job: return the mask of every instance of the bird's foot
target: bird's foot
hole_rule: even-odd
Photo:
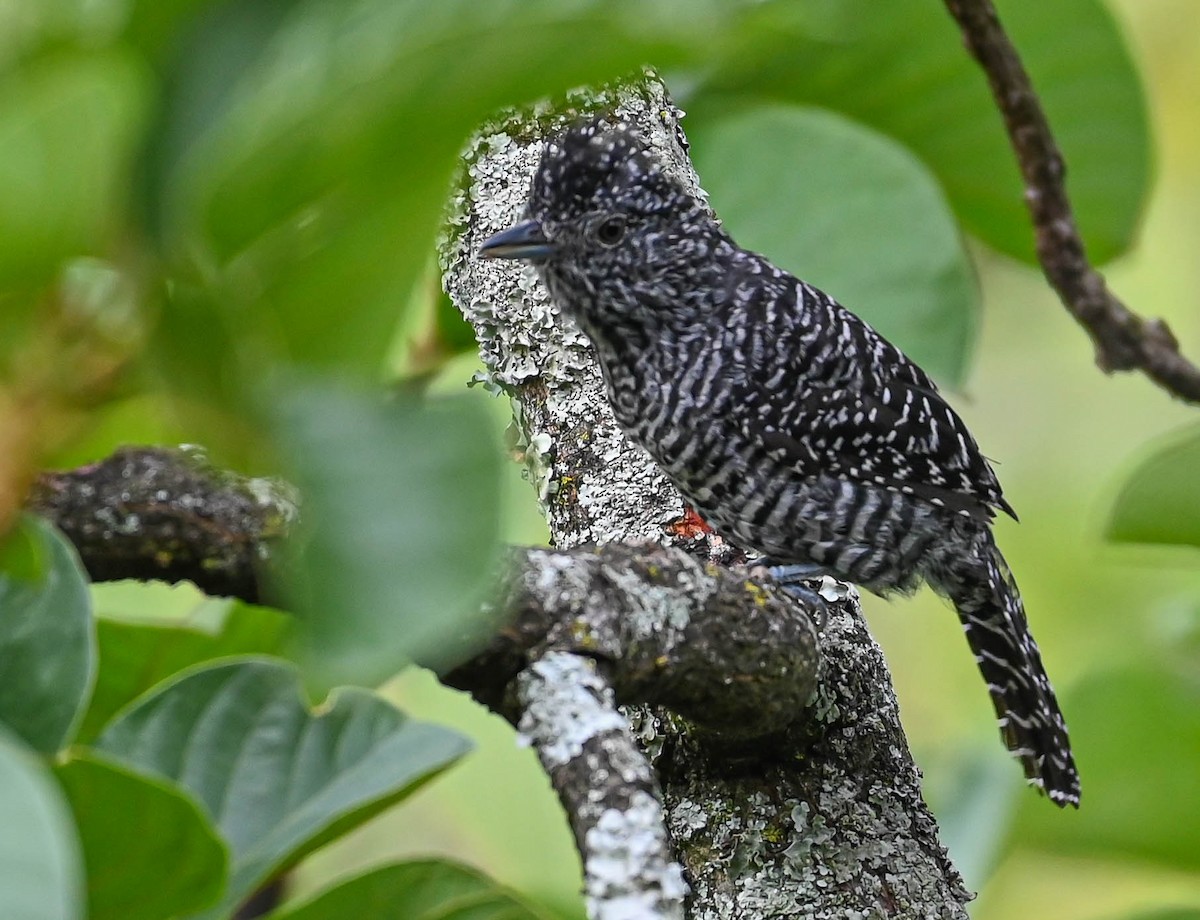
[[[826,601],[819,592],[810,586],[807,582],[818,581],[828,574],[823,568],[813,563],[792,564],[777,564],[768,559],[763,559],[760,564],[766,567],[768,572],[782,589],[810,610],[817,624],[818,632],[824,632],[829,618],[829,609]]]

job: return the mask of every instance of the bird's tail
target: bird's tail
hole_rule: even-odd
[[[1065,722],[1041,660],[1039,650],[1029,630],[1023,606],[1015,581],[988,528],[982,526],[975,534],[973,552],[966,556],[958,554],[937,572],[930,575],[931,585],[953,602],[993,702],[1005,746],[1021,763],[1029,782],[1043,790],[1057,806],[1079,805],[1080,785]]]

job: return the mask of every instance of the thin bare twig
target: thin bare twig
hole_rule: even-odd
[[[1107,373],[1139,369],[1166,391],[1190,403],[1200,403],[1200,369],[1180,353],[1179,344],[1164,321],[1144,318],[1130,311],[1108,288],[1103,277],[1089,262],[1064,185],[1065,164],[1030,80],[990,0],[945,0],[946,6],[959,25],[967,47],[985,71],[1014,149],[1025,183],[1025,197],[1035,226],[1037,255],[1046,276],[1068,310],[1091,337],[1096,348],[1098,366]]]

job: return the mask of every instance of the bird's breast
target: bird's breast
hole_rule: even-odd
[[[721,489],[721,482],[739,474],[740,461],[749,451],[738,409],[734,404],[732,386],[715,365],[699,354],[690,357],[669,353],[643,353],[627,361],[614,360],[615,355],[601,351],[601,362],[614,414],[619,425],[632,440],[644,449],[685,494],[703,497]]]

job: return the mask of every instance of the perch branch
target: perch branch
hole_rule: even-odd
[[[1067,309],[1093,340],[1100,368],[1106,372],[1140,370],[1161,387],[1187,402],[1200,403],[1200,369],[1181,354],[1178,342],[1164,321],[1139,317],[1109,290],[1102,275],[1089,262],[1065,187],[1065,164],[1027,73],[990,0],[944,0],[962,32],[966,46],[984,70],[1001,113],[1025,183],[1025,196],[1035,230],[1037,254],[1045,274]]]
[[[919,779],[900,726],[896,702],[882,656],[864,627],[854,593],[827,583],[825,590],[840,592],[820,641],[822,673],[814,701],[805,711],[779,711],[775,733],[751,738],[696,725],[678,700],[623,696],[618,678],[610,682],[618,702],[642,701],[667,705],[627,707],[634,739],[654,767],[670,837],[692,891],[684,915],[694,920],[722,917],[966,917],[962,905],[970,898],[937,838],[937,827],[921,799]],[[673,105],[659,82],[651,78],[606,92],[578,96],[576,110],[503,119],[481,130],[464,155],[464,169],[441,253],[444,283],[451,298],[475,329],[486,368],[484,384],[513,398],[515,428],[557,548],[649,540],[672,543],[706,561],[701,570],[723,571],[719,563],[746,561],[721,540],[678,525],[685,511],[681,498],[644,454],[624,439],[611,414],[595,359],[585,337],[560,315],[531,270],[475,258],[482,240],[520,219],[545,139],[575,119],[598,109],[633,123],[674,176],[702,198]],[[723,681],[707,685],[706,708],[730,706],[753,689],[734,666]],[[761,600],[745,590],[721,620],[706,619],[703,629],[735,629],[751,619]],[[788,636],[758,639],[757,654],[772,657]],[[585,605],[590,615],[614,606],[603,592]],[[607,677],[603,654],[592,656]],[[703,648],[718,653],[721,643],[708,642]],[[708,606],[697,599],[691,617]]]
[[[617,704],[662,704],[728,739],[745,743],[773,734],[803,715],[818,683],[819,651],[811,616],[771,584],[748,581],[747,573],[704,565],[678,548],[612,544],[596,549],[514,551],[495,600],[505,626],[476,655],[444,676],[445,683],[465,690],[515,723],[536,751],[565,807],[582,857],[591,916],[619,917],[634,904],[647,917],[681,918],[687,886],[672,856],[657,779]],[[295,516],[289,490],[280,484],[249,481],[213,469],[186,451],[125,447],[99,463],[40,476],[28,503],[71,537],[94,580],[130,578],[188,579],[210,591],[254,601],[264,594],[258,578]]]

